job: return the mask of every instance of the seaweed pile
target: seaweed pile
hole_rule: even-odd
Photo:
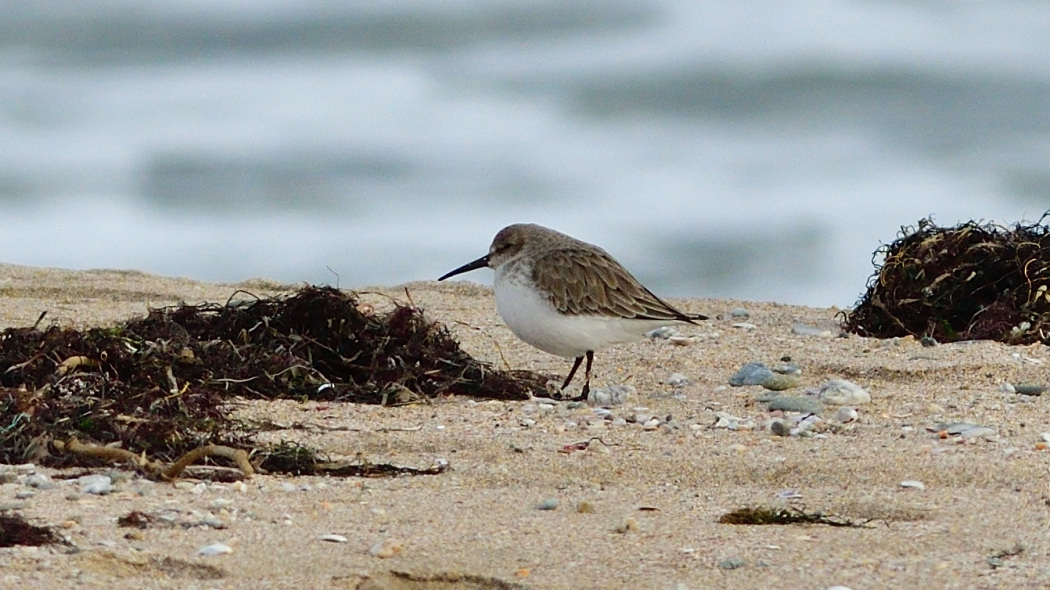
[[[398,304],[390,313],[377,314],[351,294],[327,287],[306,287],[289,296],[220,304],[184,305],[150,310],[148,315],[111,328],[94,328],[82,331],[59,327],[10,328],[0,333],[0,463],[34,461],[57,467],[78,462],[71,454],[52,453],[52,442],[66,440],[118,445],[123,450],[169,459],[206,445],[251,446],[253,436],[227,415],[227,403],[231,398],[325,400],[391,405],[418,401],[449,393],[496,399],[526,399],[531,392],[544,392],[546,378],[527,371],[502,372],[464,353],[445,326],[427,320],[418,308]]]
[[[876,251],[875,258],[883,257],[883,261],[869,282],[867,290],[853,310],[845,315],[844,330],[866,336],[883,338],[902,336],[930,337],[942,342],[978,339],[990,339],[1015,344],[1050,343],[1050,227],[1041,224],[1046,215],[1031,226],[1019,223],[1012,227],[971,222],[948,228],[936,226],[931,219],[920,220],[915,228],[903,228],[896,241]]]

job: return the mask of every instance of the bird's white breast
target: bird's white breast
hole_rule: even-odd
[[[552,306],[547,295],[540,292],[528,278],[520,273],[507,272],[503,267],[497,269],[494,286],[497,311],[513,333],[525,342],[543,351],[566,358],[582,357],[587,351],[597,351],[612,345],[641,339],[646,331],[676,322],[605,317],[592,315],[580,316],[563,314]]]

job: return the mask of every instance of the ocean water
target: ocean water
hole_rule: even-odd
[[[1050,13],[1041,2],[617,0],[479,0],[379,2],[187,0],[144,2],[109,0],[40,3],[0,0],[0,262],[71,268],[123,268],[216,281],[261,277],[353,287],[431,279],[484,253],[495,231],[511,222],[537,222],[604,246],[657,293],[671,296],[744,298],[814,305],[851,306],[866,287],[875,250],[924,216],[946,225],[965,220],[1036,221],[1050,204]],[[490,283],[491,273],[477,271],[465,279]]]

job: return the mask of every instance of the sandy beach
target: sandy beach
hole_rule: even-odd
[[[590,408],[535,401],[499,402],[456,397],[403,407],[285,401],[238,403],[237,414],[288,426],[259,436],[261,442],[298,441],[338,457],[425,467],[446,460],[452,469],[439,475],[376,479],[257,476],[242,485],[188,481],[176,485],[150,482],[127,472],[109,495],[82,494],[68,476],[85,471],[35,468],[58,485],[35,488],[24,482],[31,470],[0,486],[0,505],[13,506],[32,523],[54,526],[77,547],[0,548],[0,586],[7,588],[184,588],[561,589],[634,588],[673,589],[791,587],[1039,588],[1050,585],[1050,494],[1044,434],[1050,432],[1049,398],[1011,393],[1002,384],[1049,384],[1047,347],[975,342],[922,347],[915,339],[879,340],[838,336],[837,311],[760,302],[701,299],[672,302],[713,319],[681,330],[691,345],[648,339],[597,354],[593,386],[631,385],[637,394],[605,418]],[[297,287],[260,279],[237,284],[212,284],[127,271],[72,271],[0,265],[0,328],[31,326],[45,310],[44,323],[83,327],[113,324],[165,304],[227,301],[239,289],[261,297],[291,292]],[[499,320],[489,288],[466,283],[420,282],[402,286],[354,289],[381,310],[410,297],[431,319],[447,324],[470,354],[495,365],[564,375],[571,364],[520,343]],[[775,436],[760,386],[729,387],[728,378],[749,361],[779,364],[783,356],[800,365],[799,386],[784,395],[805,395],[830,379],[846,379],[868,390],[872,402],[858,405],[856,422],[832,424],[837,407],[828,405],[811,436]],[[788,506],[835,516],[863,526],[795,525],[743,526],[717,523],[727,511],[753,506]],[[169,515],[176,525],[141,530],[118,527],[117,518],[133,511]],[[992,429],[971,438],[938,431],[956,422]],[[755,425],[734,430],[714,426],[723,412]],[[219,541],[232,552],[201,557],[199,549]],[[748,311],[748,318],[728,316],[736,307]],[[800,335],[791,328],[800,324],[816,329]],[[689,382],[669,384],[676,373]]]

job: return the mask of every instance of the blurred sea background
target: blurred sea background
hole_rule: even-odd
[[[355,0],[100,0],[31,2],[0,1],[0,262],[39,266],[128,269],[214,281],[235,281],[255,277],[356,287],[432,279],[485,253],[495,231],[512,222],[537,222],[603,246],[659,294],[850,307],[866,287],[875,250],[926,215],[945,226],[966,220],[1037,221],[1050,206],[1050,10],[1045,2],[649,0]],[[467,279],[491,283],[491,273],[477,271]]]

